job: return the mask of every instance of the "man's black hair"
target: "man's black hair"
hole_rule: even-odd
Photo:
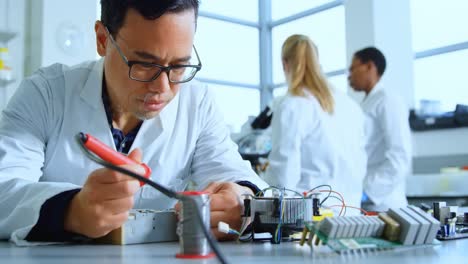
[[[130,8],[135,10],[147,20],[154,20],[166,13],[177,13],[192,9],[194,10],[195,18],[195,22],[198,15],[199,1],[197,0],[101,0],[101,21],[108,29],[112,34],[116,34],[123,25],[127,13]]]
[[[376,67],[378,73],[380,77],[384,74],[386,67],[386,61],[385,57],[381,51],[374,47],[367,47],[356,52],[354,55],[357,58],[362,62],[365,63],[372,61]]]

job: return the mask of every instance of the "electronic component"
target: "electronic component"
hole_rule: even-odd
[[[388,213],[382,213],[377,216],[361,216],[325,218],[323,221],[316,225],[317,230],[323,235],[329,239],[349,238],[370,237],[383,237],[390,241],[398,241],[405,245],[409,245],[431,243],[435,237],[435,232],[438,221],[430,219],[430,216],[418,208],[414,209],[410,207],[406,208],[390,209]]]
[[[366,223],[365,227],[366,233],[365,231],[364,237],[370,237],[374,236],[372,234],[373,229],[371,220],[367,217],[362,217],[362,218]]]
[[[337,220],[337,218],[326,218],[321,222],[320,223],[320,230],[322,233],[330,238],[335,238],[337,233],[338,227],[339,226]]]
[[[440,221],[440,225],[439,230],[437,234],[437,239],[442,240],[448,240],[464,238],[468,238],[468,234],[466,234],[468,228],[466,227],[468,224],[466,221],[468,216],[468,212],[461,215],[457,215],[458,211],[458,206],[448,206],[443,202],[438,203],[434,203],[434,217]]]
[[[440,208],[445,207],[446,207],[446,202],[434,202],[433,205],[433,214],[434,218],[439,219],[437,220],[441,221],[440,214]]]
[[[404,245],[412,245],[415,240],[419,226],[417,221],[402,211],[401,209],[396,208],[394,209],[389,209],[388,214],[389,216],[393,218],[398,222],[399,222],[401,227],[401,231],[399,241],[400,242]]]
[[[436,229],[438,225],[438,221],[434,219],[428,214],[416,207],[410,206],[410,207],[390,209],[387,213],[381,213],[376,216],[360,216],[325,218],[322,222],[314,223],[306,223],[306,231],[314,232],[314,235],[310,235],[308,243],[311,247],[326,245],[331,249],[338,252],[352,252],[356,250],[366,249],[373,250],[388,249],[425,244],[437,244],[438,242],[434,241]]]
[[[347,227],[348,231],[346,235],[347,238],[351,238],[355,236],[355,234],[357,227],[357,223],[356,225],[352,217],[344,217],[345,221],[348,223]]]
[[[111,232],[107,235],[101,238],[96,239],[96,242],[100,243],[120,245],[137,244],[144,243],[177,241],[178,237],[176,233],[177,222],[176,213],[172,210],[162,211],[148,210],[134,209],[130,211],[128,220],[123,225],[123,226]]]
[[[313,197],[315,198],[311,199],[313,200],[313,216],[320,216],[320,200],[321,199]]]
[[[375,216],[349,216],[351,217],[341,216],[343,217],[326,218],[318,225],[318,229],[321,233],[329,238],[345,238],[368,237],[377,237],[381,235],[383,231],[385,223],[381,221]]]
[[[312,222],[313,212],[313,202],[311,197],[255,197],[250,200],[250,211],[246,214],[253,217],[252,229],[254,233],[263,233],[267,232],[271,234],[273,243],[279,243],[280,241],[276,239],[278,236],[277,232],[280,232],[280,236],[286,237],[295,232],[303,230],[305,221]],[[255,235],[253,240],[256,240]]]
[[[378,228],[376,236],[378,237],[382,237],[385,227],[385,222],[381,220],[377,215],[375,218],[375,220],[378,224]]]
[[[335,220],[337,224],[337,230],[335,236],[335,238],[342,238],[343,236],[344,230],[343,226],[343,222],[341,218],[342,217],[336,217]]]
[[[409,208],[401,208],[402,211],[407,214],[411,217],[416,221],[418,222],[419,226],[416,237],[415,238],[414,244],[424,244],[429,231],[430,226],[430,222],[425,219]]]
[[[439,230],[440,222],[419,208],[415,206],[410,206],[407,207],[412,210],[417,214],[428,221],[430,224],[428,232],[426,237],[424,243],[432,243],[437,234],[438,230]]]
[[[357,237],[362,237],[365,231],[364,229],[363,219],[362,221],[361,217],[355,216],[357,217],[352,217],[354,222],[357,224],[355,234],[354,236]]]

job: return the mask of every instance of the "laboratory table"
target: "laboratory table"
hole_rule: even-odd
[[[296,242],[284,242],[278,245],[273,245],[269,243],[248,243],[238,244],[234,242],[220,242],[220,248],[229,263],[315,263],[354,263],[403,264],[407,263],[416,264],[468,263],[468,239],[462,239],[443,242],[435,246],[430,246],[382,251],[362,251],[344,254],[339,254],[332,252],[318,252],[307,246],[301,246]],[[205,260],[187,260],[175,258],[175,254],[179,252],[179,246],[177,242],[165,243],[158,243],[120,246],[114,245],[58,245],[19,247],[6,241],[0,241],[0,263],[31,264],[72,264],[76,263],[97,264],[141,264],[170,263],[219,263],[216,258]]]

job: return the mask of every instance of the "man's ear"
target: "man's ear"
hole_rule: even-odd
[[[104,25],[103,25],[101,21],[96,21],[95,25],[96,43],[97,53],[102,57],[106,55],[107,41],[107,32]]]
[[[370,72],[375,71],[377,74],[377,68],[375,64],[371,61],[367,61],[369,62],[365,63],[367,71]]]

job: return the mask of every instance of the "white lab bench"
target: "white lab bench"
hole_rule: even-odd
[[[466,263],[468,256],[468,239],[442,242],[440,245],[375,252],[362,252],[349,254],[323,253],[313,252],[309,246],[301,246],[296,242],[285,242],[278,245],[273,245],[269,243],[249,243],[237,244],[233,242],[220,242],[220,247],[228,262],[245,264],[250,263],[288,263],[356,263],[365,264],[370,263],[387,264],[412,264],[416,263],[431,264],[454,263]],[[73,264],[78,263],[95,264],[144,264],[167,263],[219,263],[216,258],[205,260],[184,260],[175,258],[175,254],[179,252],[179,245],[175,242],[119,246],[111,245],[60,245],[25,247],[18,247],[5,241],[0,243],[0,263],[29,264]]]

